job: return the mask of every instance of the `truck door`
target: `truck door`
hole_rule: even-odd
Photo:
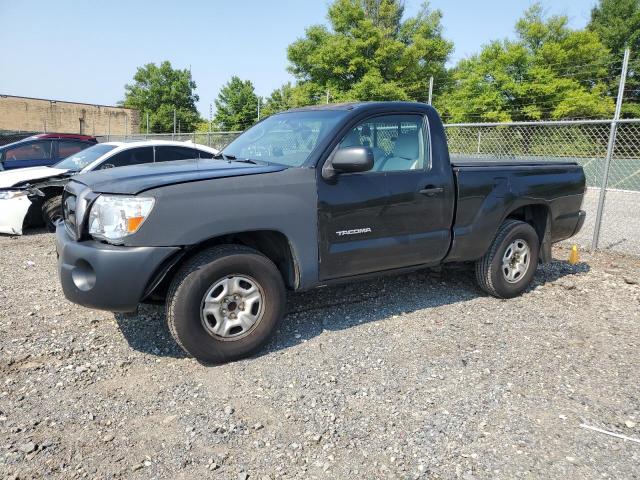
[[[444,258],[449,247],[453,206],[451,169],[448,164],[446,169],[433,168],[427,119],[423,114],[399,114],[372,117],[353,128],[342,140],[338,148],[353,146],[368,146],[374,152],[374,168],[369,172],[339,174],[334,184],[319,180],[320,279],[325,280],[418,265],[436,264]]]

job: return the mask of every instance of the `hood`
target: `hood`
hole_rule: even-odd
[[[185,160],[147,164],[115,168],[85,173],[75,176],[74,181],[85,185],[96,193],[135,194],[151,189],[176,184],[220,178],[276,172],[286,169],[288,167],[271,165],[257,165],[223,160],[201,159],[199,160]]]
[[[64,174],[69,171],[68,170],[49,167],[33,167],[27,168],[4,171],[0,172],[0,188],[8,188],[28,183],[32,183],[35,181]]]

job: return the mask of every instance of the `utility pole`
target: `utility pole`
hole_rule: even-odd
[[[174,107],[173,114],[173,129],[172,140],[176,139],[175,138],[176,130],[176,110]]]
[[[260,121],[261,115],[260,106],[261,108],[261,98],[259,95],[257,98],[258,102],[257,103],[257,120]]]
[[[626,48],[624,54],[622,69],[615,110],[614,117],[611,123],[610,133],[605,161],[601,188],[598,205],[592,242],[592,250],[597,249],[598,245],[600,230],[605,202],[606,192],[610,167],[616,140],[617,126],[620,116],[627,73],[630,54],[630,49]]]
[[[432,105],[432,99],[433,85],[434,79],[432,75],[430,78],[429,84],[428,101],[429,106],[430,105]]]
[[[212,122],[212,103],[210,103],[209,108],[209,123],[208,127],[207,144],[210,148],[211,144],[211,140]]]

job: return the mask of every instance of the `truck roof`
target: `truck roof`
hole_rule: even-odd
[[[305,106],[287,110],[287,112],[322,110],[352,110],[368,108],[390,107],[407,108],[414,108],[418,105],[426,107],[429,105],[419,102],[393,101],[363,101],[361,102],[352,102],[316,105]]]

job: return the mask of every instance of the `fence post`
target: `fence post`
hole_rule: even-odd
[[[592,242],[592,250],[598,249],[598,245],[607,188],[610,166],[615,148],[617,125],[619,120],[622,104],[627,72],[630,53],[630,49],[628,47],[624,53],[623,63],[614,116],[611,125],[603,174],[600,194],[594,228],[594,232]]]
[[[434,80],[433,76],[430,76],[429,84],[428,99],[428,105],[432,105],[432,100],[433,84]]]
[[[481,128],[478,128],[478,135],[477,150],[477,154],[480,154],[481,134]]]

